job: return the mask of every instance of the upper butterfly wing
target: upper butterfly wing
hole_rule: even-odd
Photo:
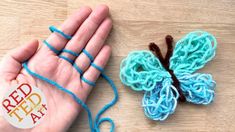
[[[175,75],[176,74],[187,73],[192,73],[201,68],[209,61],[215,56],[216,49],[217,45],[217,42],[214,36],[206,32],[202,31],[196,31],[188,34],[177,42],[172,56],[170,59],[170,69],[174,70]]]
[[[131,52],[125,59],[124,58],[120,66],[120,78],[122,82],[123,83],[128,86],[130,86],[133,90],[140,91],[144,90],[146,91],[150,91],[154,89],[156,85],[156,83],[162,81],[163,79],[163,77],[170,77],[169,73],[163,68],[159,60],[149,51],[133,51],[135,52]]]

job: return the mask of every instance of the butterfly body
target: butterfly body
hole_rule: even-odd
[[[158,46],[154,44],[150,44],[150,49],[153,53],[149,51],[135,51],[130,53],[127,58],[122,61],[120,71],[120,78],[123,83],[131,88],[136,91],[144,91],[144,96],[142,100],[142,105],[144,109],[145,115],[149,118],[155,120],[164,120],[171,114],[173,114],[176,108],[178,100],[190,102],[196,104],[201,104],[206,105],[212,102],[214,98],[214,94],[215,82],[210,74],[198,73],[194,73],[199,69],[200,69],[215,56],[215,52],[217,45],[216,38],[215,40],[214,36],[206,32],[200,31],[196,31],[188,34],[176,43],[174,50],[172,45],[173,39],[169,36],[166,37],[166,41],[168,50],[166,55],[164,59]]]

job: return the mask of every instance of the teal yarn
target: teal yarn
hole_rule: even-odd
[[[142,106],[147,117],[154,120],[158,120],[162,121],[166,119],[167,118],[169,114],[173,114],[177,105],[178,93],[176,89],[172,84],[171,86],[171,78],[167,78],[162,81],[157,83],[154,89],[150,91],[146,91],[142,100]],[[173,94],[176,93],[176,96]]]
[[[43,43],[52,51],[56,54],[57,54],[57,55],[61,52],[58,50],[52,46],[51,47],[51,43],[50,45],[46,40],[43,40]]]
[[[120,79],[123,84],[127,86],[136,91],[143,91],[144,95],[142,100],[142,104],[144,111],[145,115],[149,118],[153,120],[162,121],[166,119],[169,115],[173,114],[177,106],[177,101],[179,98],[179,93],[178,89],[174,86],[171,74],[165,69],[159,60],[152,52],[148,51],[135,51],[130,53],[127,57],[122,60],[120,67]],[[170,68],[179,81],[180,87],[184,96],[188,102],[195,104],[201,104],[206,105],[210,104],[213,100],[215,95],[214,91],[216,83],[210,74],[198,73],[194,73],[198,70],[204,67],[206,63],[207,63],[214,58],[217,46],[217,42],[214,36],[207,32],[203,31],[195,31],[191,32],[181,39],[176,43],[175,48],[171,57],[169,61]]]
[[[59,56],[59,57],[67,61],[71,64],[75,63],[74,62],[74,61],[62,55]]]
[[[94,60],[94,57],[86,50],[84,48],[82,52],[89,58],[91,62]]]
[[[118,100],[118,93],[117,88],[112,80],[104,73],[104,69],[101,67],[93,63],[91,63],[91,67],[92,66],[96,69],[101,72],[101,76],[109,83],[114,93],[114,97],[112,101],[107,104],[99,111],[95,117],[95,119],[93,120],[91,111],[90,110],[88,106],[78,97],[71,91],[65,88],[56,82],[37,73],[30,70],[28,66],[27,65],[28,62],[27,61],[22,64],[22,65],[25,70],[31,75],[54,86],[60,90],[70,95],[76,102],[82,106],[87,113],[88,115],[88,120],[91,132],[100,132],[99,126],[104,122],[109,122],[111,125],[110,132],[114,132],[115,126],[115,125],[112,119],[107,117],[101,118],[102,114],[114,105],[115,105]],[[68,58],[64,56],[60,55],[59,57],[69,62],[77,71],[78,72],[82,75],[83,71],[74,63]],[[44,43],[50,50],[56,54],[57,54],[61,53],[46,41],[44,41]],[[83,82],[90,84],[88,85],[94,86],[96,82],[92,82],[82,76],[82,79],[86,81]],[[76,56],[77,53],[67,49],[65,49],[61,51],[63,52],[64,50],[65,52],[70,54]],[[67,39],[65,34],[61,31],[54,27],[51,29],[53,29]],[[85,50],[87,57],[93,59],[93,57],[89,52]]]
[[[83,71],[77,66],[78,65],[74,63],[73,66],[76,70],[79,74],[80,73],[81,76],[83,73]]]
[[[73,56],[78,57],[80,55],[77,53],[67,49],[63,49],[62,52],[63,52],[73,55]]]
[[[90,81],[82,76],[81,79],[86,83],[94,87],[95,86],[95,82]]]
[[[187,73],[179,76],[178,77],[181,83],[181,88],[185,96],[187,101],[196,104],[201,104],[206,105],[212,102],[214,98],[215,92],[214,94],[214,90],[216,83],[213,79],[211,75],[209,74],[196,73],[192,74]]]
[[[164,77],[169,77],[170,79],[170,74],[165,70],[158,59],[149,51],[134,51],[129,54],[127,58],[123,59],[123,60],[120,67],[120,78],[123,83],[131,88],[136,91],[150,91],[154,89],[156,84],[156,82],[158,82],[162,81]]]
[[[72,36],[66,34],[60,30],[56,28],[56,27],[52,25],[52,26],[49,27],[49,30],[52,32],[56,32],[63,36],[64,38],[69,40],[72,39]]]
[[[177,42],[172,56],[170,59],[170,69],[174,70],[175,74],[186,73],[192,73],[199,69],[203,68],[207,62],[208,62],[213,59],[215,55],[215,51],[217,47],[217,42],[214,36],[206,32],[200,31],[195,31],[188,34],[183,38]]]

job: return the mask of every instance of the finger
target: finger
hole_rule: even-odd
[[[74,52],[77,54],[81,52],[84,47],[85,47],[87,43],[96,31],[104,19],[108,16],[109,12],[109,10],[107,6],[105,5],[101,5],[97,7],[96,7],[89,17],[87,18],[76,33],[73,37],[68,43],[65,48],[67,50],[69,50]],[[63,52],[61,55],[66,57],[70,59],[70,60],[74,60],[76,57],[76,56],[66,53],[68,52]]]
[[[37,50],[39,45],[38,40],[34,40],[29,43],[13,50],[8,53],[3,59],[0,66],[0,73],[4,78],[6,81],[10,81],[16,78],[20,71],[21,71],[22,67],[22,63],[27,60],[35,54]]]
[[[86,19],[90,14],[91,13],[91,9],[88,7],[82,7],[82,8],[74,13],[66,20],[64,22],[59,28],[59,30],[63,32],[65,34],[72,36],[77,30],[80,26]],[[64,48],[68,40],[59,34],[55,32],[49,36],[45,42],[46,43],[50,44],[53,47],[58,51],[59,51]],[[44,44],[43,49],[49,50],[49,49],[46,44],[45,46]]]
[[[92,86],[93,85],[90,85],[87,81],[95,83],[98,78],[100,75],[101,71],[92,65],[91,65],[85,73],[83,74],[82,85],[84,89],[88,89],[89,92],[90,90]],[[110,57],[111,53],[111,47],[107,45],[105,45],[101,50],[95,59],[93,63],[101,68],[104,68],[106,65]]]
[[[87,56],[84,51],[76,58],[75,63],[82,71],[84,71],[88,68],[90,64],[99,52],[103,46],[106,39],[112,27],[112,22],[110,18],[106,18],[102,23],[101,25],[93,36],[88,43],[85,48],[85,52],[86,50],[90,55],[92,57]],[[84,63],[81,63],[82,62]]]

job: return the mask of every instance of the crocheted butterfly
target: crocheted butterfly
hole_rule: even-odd
[[[177,100],[183,101],[187,101],[196,104],[201,104],[206,105],[212,102],[214,97],[214,89],[216,84],[211,75],[203,73],[194,73],[201,68],[215,56],[217,44],[216,40],[214,36],[206,32],[202,31],[195,31],[188,34],[176,43],[174,52],[172,47],[173,39],[170,35],[166,36],[166,42],[168,49],[164,59],[159,48],[156,44],[152,43],[148,46],[152,52],[148,51],[135,51],[130,53],[127,58],[122,61],[120,68],[120,79],[125,85],[130,86],[133,90],[138,91],[144,91],[144,96],[142,100],[142,104],[146,116],[153,120],[164,120],[171,114],[173,114],[177,105]]]

